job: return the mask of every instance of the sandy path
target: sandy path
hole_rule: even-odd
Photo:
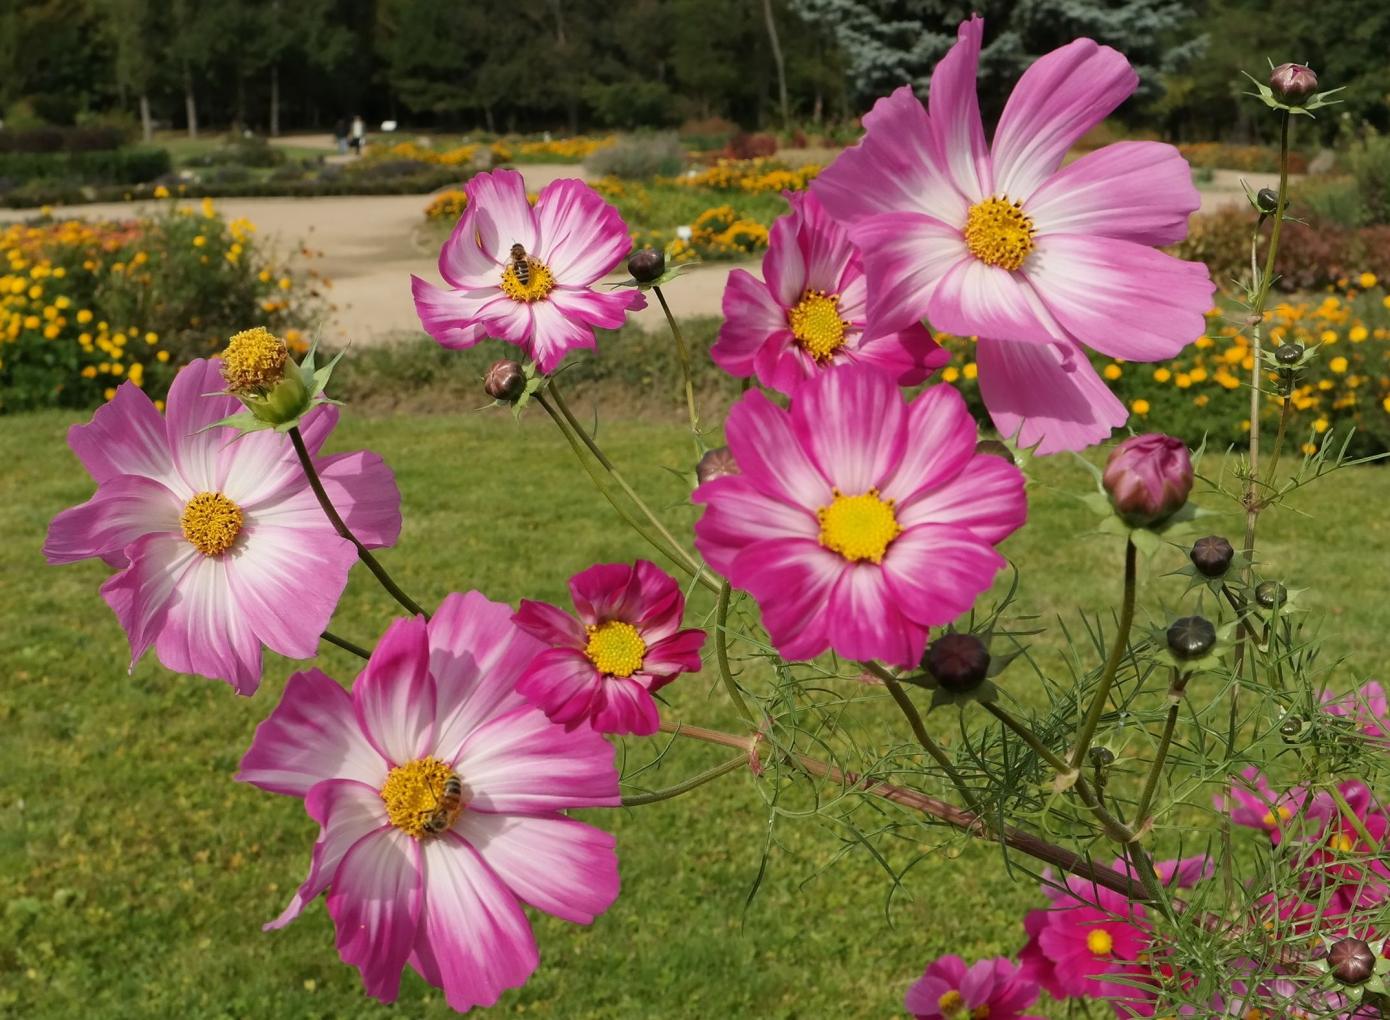
[[[421,230],[427,195],[301,198],[231,198],[217,200],[218,207],[227,217],[245,217],[257,225],[261,240],[270,242],[284,257],[304,246],[323,254],[311,263],[333,283],[329,295],[334,307],[323,333],[325,340],[377,343],[420,331],[409,289],[412,272],[438,284],[433,234]],[[733,266],[725,262],[697,267],[664,290],[676,316],[719,315],[724,284]],[[1277,175],[1217,171],[1213,180],[1201,186],[1203,211],[1245,201],[1239,182],[1242,176],[1255,188],[1277,185]],[[536,165],[521,168],[532,192],[560,177],[582,176],[582,167],[570,165]],[[73,215],[124,218],[154,203],[107,203],[71,207]],[[665,328],[661,310],[654,301],[634,318],[645,329]],[[0,222],[28,218],[35,210],[0,210]]]

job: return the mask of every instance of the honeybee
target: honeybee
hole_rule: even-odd
[[[445,782],[442,795],[438,800],[434,810],[422,827],[424,832],[431,835],[437,835],[450,828],[457,818],[462,808],[463,794],[463,784],[460,776],[452,775]]]
[[[529,285],[530,269],[529,260],[523,245],[519,243],[515,243],[511,246],[510,253],[511,267],[519,283],[524,287]]]

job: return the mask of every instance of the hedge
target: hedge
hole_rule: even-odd
[[[0,179],[19,183],[38,181],[71,182],[102,184],[134,184],[153,180],[170,172],[172,165],[168,151],[162,148],[133,147],[109,150],[44,152],[0,152]]]

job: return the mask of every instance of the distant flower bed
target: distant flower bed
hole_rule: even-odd
[[[738,190],[748,193],[776,193],[805,190],[822,168],[814,164],[794,168],[763,158],[741,160],[721,159],[703,170],[673,179],[675,183],[688,187],[703,187],[721,190]]]
[[[1250,145],[1234,145],[1218,142],[1183,143],[1177,146],[1182,155],[1195,167],[1237,170],[1251,172],[1279,172],[1279,153],[1277,147]],[[1290,171],[1294,173],[1307,172],[1306,159],[1300,152],[1290,152]]]
[[[89,407],[111,397],[124,379],[156,395],[163,395],[177,366],[224,345],[227,337],[248,322],[263,324],[286,336],[298,348],[306,345],[301,330],[315,318],[319,281],[273,264],[254,244],[255,226],[245,219],[223,220],[209,199],[199,204],[172,205],[153,216],[127,220],[45,220],[7,226],[0,234],[0,412],[47,406]]]

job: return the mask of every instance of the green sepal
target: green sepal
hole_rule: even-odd
[[[494,400],[493,406],[510,406],[515,420],[519,421],[522,412],[532,399],[544,386],[547,380],[545,376],[538,373],[534,361],[528,360],[522,364],[522,370],[526,380],[526,384],[521,394],[513,401]]]
[[[1190,659],[1179,659],[1167,648],[1167,627],[1152,627],[1149,637],[1150,643],[1155,650],[1153,656],[1154,662],[1174,668],[1183,673],[1190,674],[1217,669],[1234,647],[1234,636],[1240,621],[1234,619],[1216,628],[1216,639],[1211,649],[1202,656]]]
[[[998,688],[991,680],[985,679],[972,690],[963,692],[952,692],[938,685],[933,690],[933,695],[928,710],[929,712],[946,705],[962,705],[970,702],[993,703],[998,699]]]
[[[1313,117],[1312,110],[1340,103],[1341,99],[1329,99],[1335,94],[1344,90],[1346,86],[1312,94],[1305,102],[1296,105],[1280,100],[1268,84],[1260,81],[1247,72],[1241,72],[1254,83],[1257,91],[1244,93],[1260,99],[1264,104],[1272,109]]]
[[[271,423],[261,420],[249,411],[243,411],[228,416],[218,421],[209,424],[196,431],[195,435],[217,428],[224,427],[236,428],[244,434],[267,429],[274,427]],[[228,394],[222,393],[214,393],[207,396],[222,396]]]
[[[608,284],[609,289],[634,288],[644,291],[667,284],[698,264],[700,260],[693,260],[669,266],[663,274],[654,281],[646,282],[641,282],[632,277],[622,281]]]

